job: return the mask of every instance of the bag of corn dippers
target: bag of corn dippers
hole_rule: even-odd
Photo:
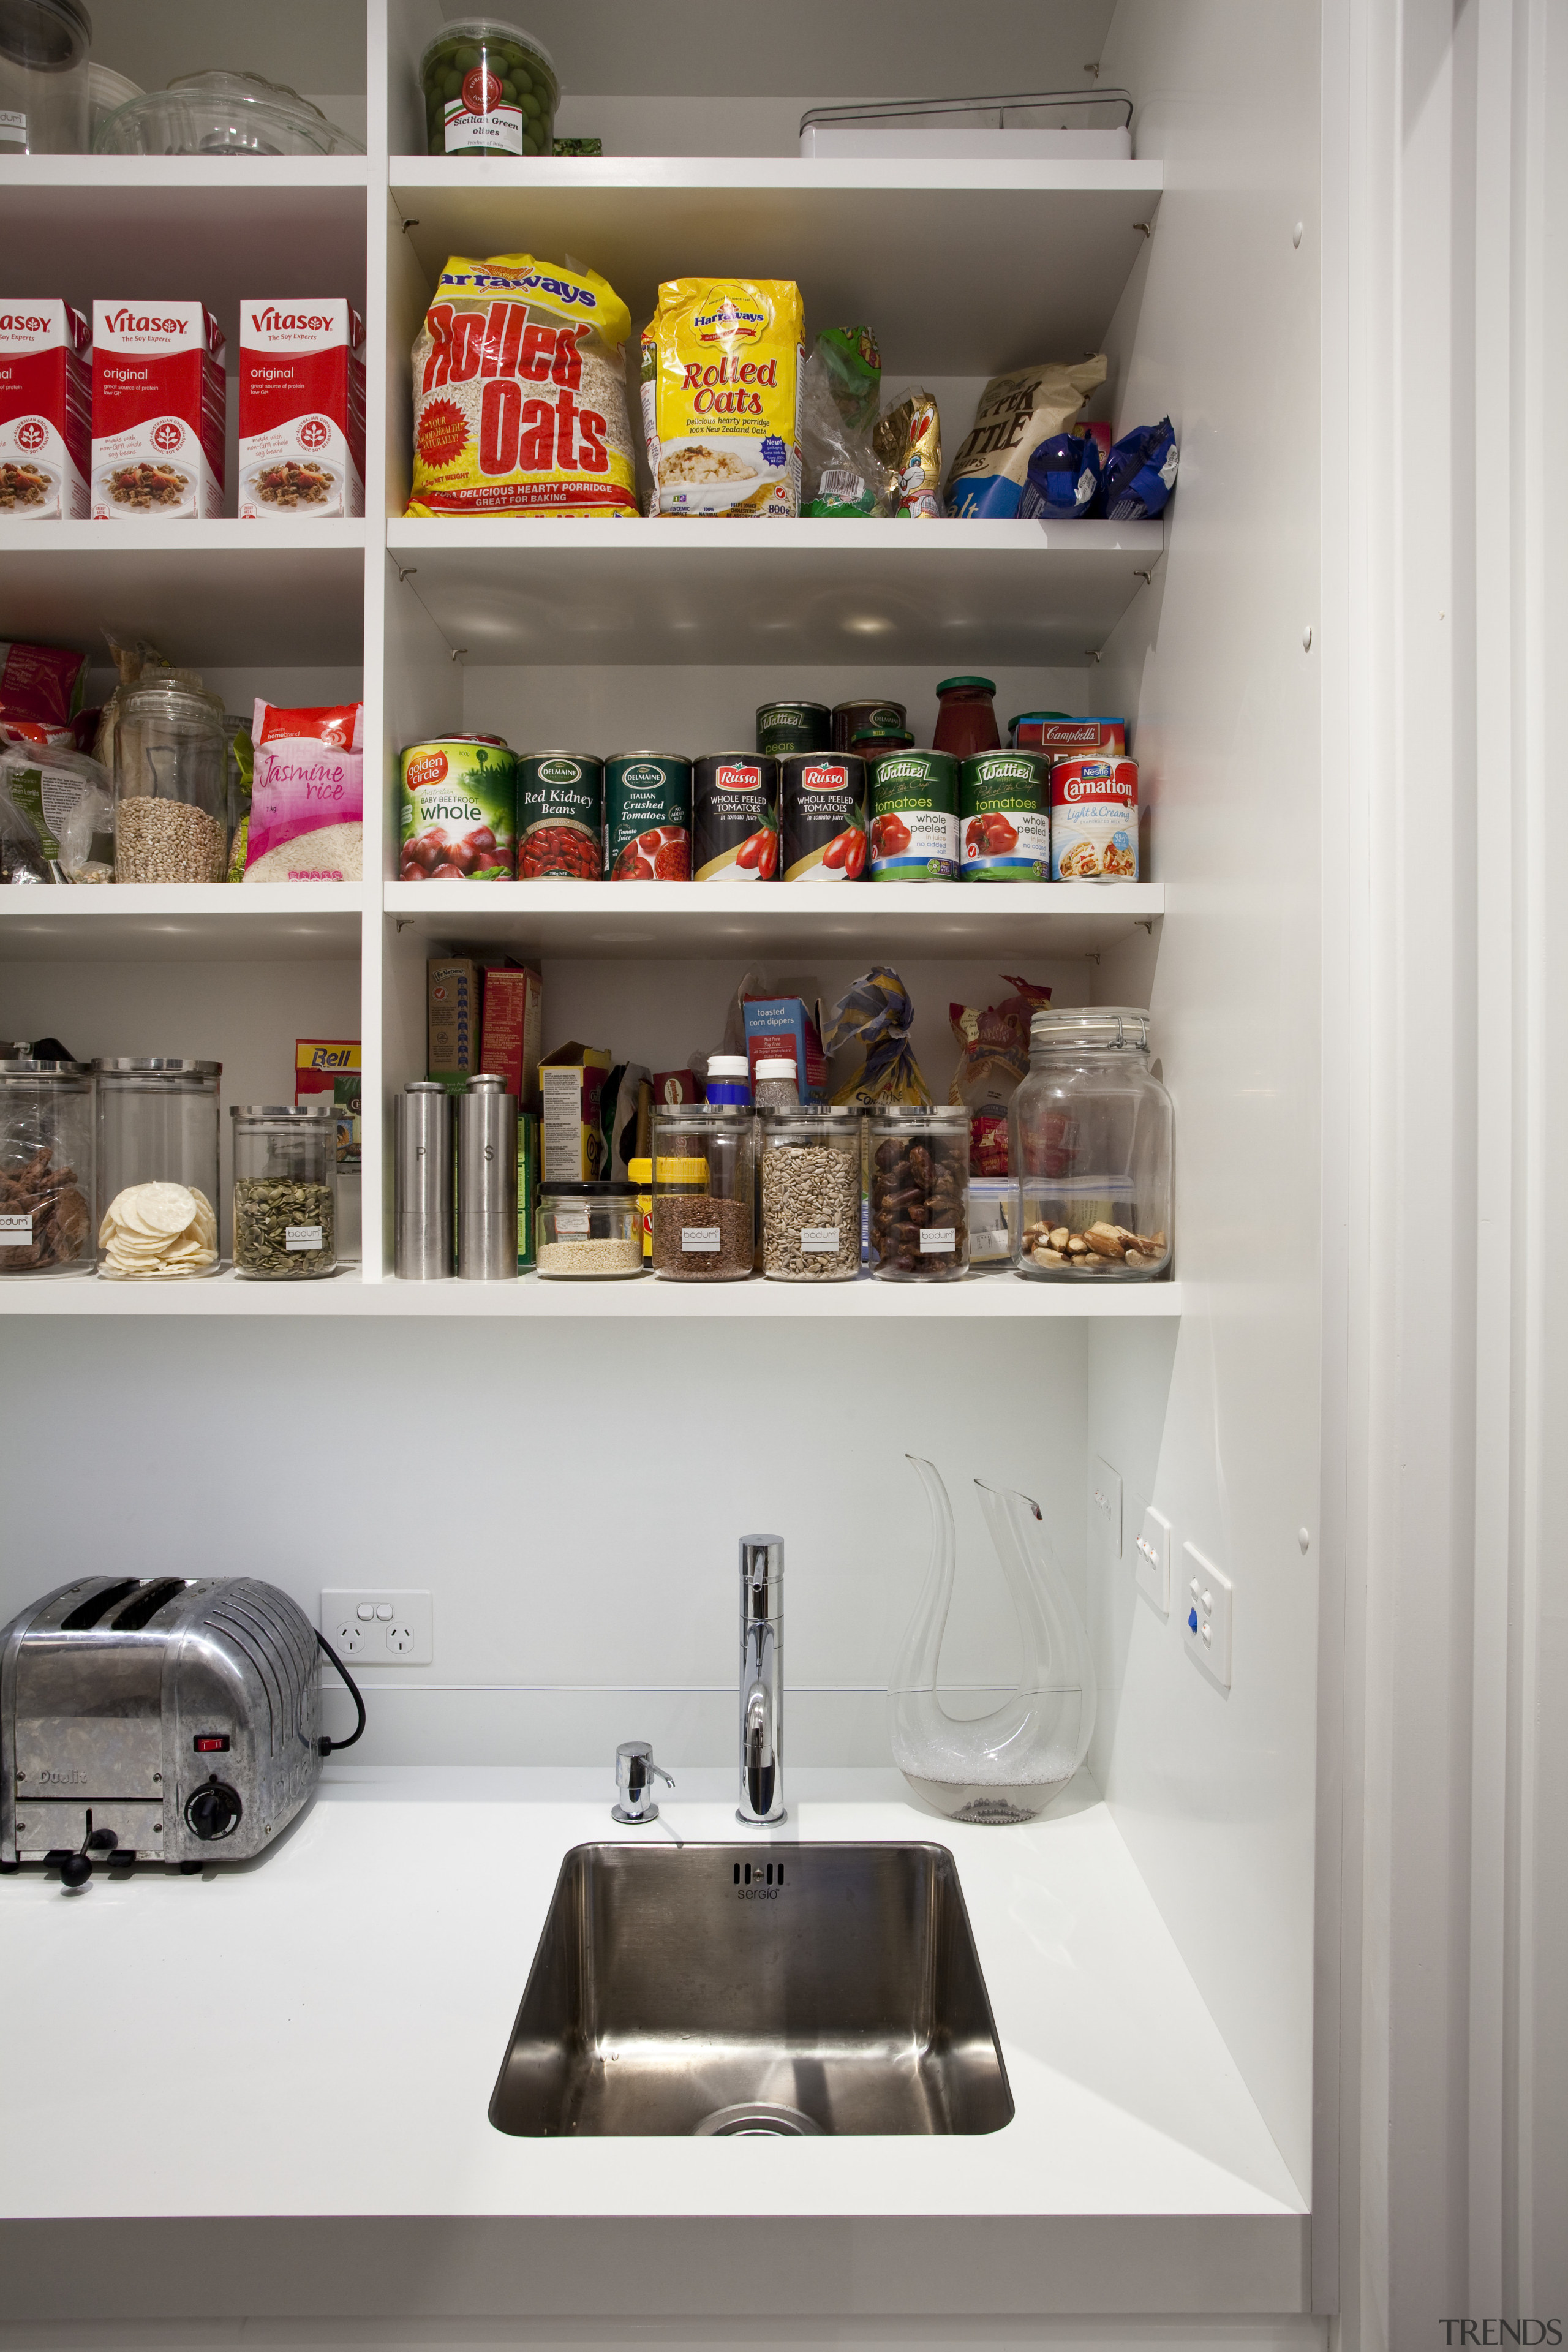
[[[621,346],[630,332],[630,315],[611,287],[593,272],[509,254],[481,261],[457,257],[447,260],[414,344],[414,466],[408,516],[632,516],[638,514]]]
[[[792,517],[801,509],[801,466],[798,449],[798,386],[803,359],[804,305],[795,282],[686,279],[661,284],[656,313],[642,338],[642,402],[652,487],[649,514]]]

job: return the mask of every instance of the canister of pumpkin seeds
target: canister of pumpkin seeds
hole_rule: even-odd
[[[517,1278],[517,1097],[506,1093],[500,1074],[480,1073],[470,1076],[458,1103],[457,1242],[458,1279],[478,1280]]]
[[[399,1280],[441,1280],[452,1278],[454,1271],[453,1166],[452,1100],[440,1081],[416,1081],[396,1098],[395,1272]]]

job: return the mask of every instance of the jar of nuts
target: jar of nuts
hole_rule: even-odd
[[[875,1272],[884,1279],[936,1281],[962,1278],[969,1267],[967,1195],[971,1119],[965,1107],[945,1106],[888,1106],[873,1112],[869,1121],[870,1196],[870,1256]]]
[[[847,1280],[859,1276],[861,1256],[861,1165],[860,1118],[846,1105],[814,1104],[788,1108],[762,1109],[758,1114],[763,1270],[768,1278],[801,1282]]]
[[[1168,1274],[1172,1257],[1172,1107],[1169,1095],[1150,1066],[1149,1016],[1143,1009],[1114,1007],[1052,1008],[1032,1016],[1030,1071],[1013,1097],[1009,1110],[1009,1153],[1020,1196],[1013,1256],[1014,1271],[1028,1278],[1064,1282],[1149,1280]]]

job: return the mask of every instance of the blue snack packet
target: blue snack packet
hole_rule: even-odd
[[[1106,462],[1103,478],[1104,513],[1114,520],[1151,519],[1162,513],[1176,481],[1178,456],[1173,425],[1168,415],[1157,426],[1138,428],[1115,444]]]
[[[1100,487],[1100,452],[1094,436],[1068,432],[1043,439],[1029,455],[1026,484],[1017,511],[1021,519],[1042,515],[1059,520],[1086,518],[1095,512]]]

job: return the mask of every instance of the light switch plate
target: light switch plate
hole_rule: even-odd
[[[1183,1591],[1181,1596],[1184,1645],[1196,1664],[1225,1689],[1231,1687],[1233,1584],[1189,1542],[1182,1551]]]
[[[429,1590],[374,1588],[321,1591],[319,1621],[321,1632],[344,1662],[367,1666],[426,1665],[433,1663],[433,1603]]]
[[[1144,1511],[1141,1530],[1132,1549],[1137,1589],[1162,1616],[1168,1615],[1170,1605],[1170,1573],[1173,1528],[1170,1520],[1152,1506]]]
[[[1090,1498],[1095,1516],[1106,1540],[1111,1559],[1120,1559],[1122,1553],[1122,1486],[1120,1474],[1102,1457],[1096,1457],[1090,1477]]]

